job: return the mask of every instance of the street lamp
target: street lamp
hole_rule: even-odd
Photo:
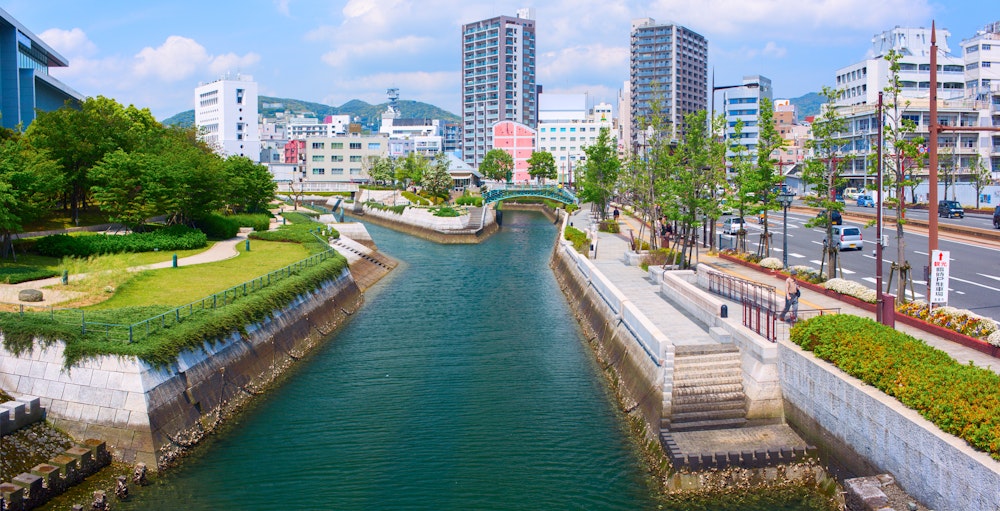
[[[795,195],[791,192],[787,190],[778,194],[778,200],[783,209],[783,245],[782,249],[783,255],[783,266],[786,270],[788,267],[787,244],[787,213],[788,209],[792,203],[794,196]]]

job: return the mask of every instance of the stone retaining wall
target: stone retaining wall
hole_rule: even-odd
[[[345,210],[348,216],[352,216],[377,225],[442,244],[471,244],[478,243],[487,238],[499,229],[492,210],[487,211],[486,224],[478,231],[465,230],[462,217],[434,217],[429,214],[425,216],[441,221],[430,220],[422,215],[417,215],[410,213],[412,208],[407,208],[402,215],[393,212],[364,207],[362,215],[350,210]]]
[[[790,342],[780,341],[778,348],[781,383],[784,394],[786,419],[811,442],[827,449],[852,472],[859,474],[891,473],[904,490],[930,508],[940,511],[957,511],[995,509],[1000,499],[1000,463],[981,452],[975,451],[962,440],[947,434],[912,410],[905,407],[896,400],[859,381]]]
[[[35,343],[30,351],[17,355],[0,348],[0,387],[20,395],[27,394],[38,396],[52,424],[76,438],[100,438],[106,440],[113,455],[126,462],[140,461],[154,467],[161,467],[195,444],[206,434],[255,396],[293,363],[314,348],[360,306],[364,297],[346,268],[340,276],[307,293],[263,322],[247,326],[245,336],[235,333],[228,338],[207,342],[200,348],[183,352],[170,367],[154,367],[134,357],[103,356],[83,361],[69,369],[64,368],[64,342]]]

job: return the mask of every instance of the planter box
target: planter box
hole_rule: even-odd
[[[1000,348],[996,347],[981,339],[975,338],[935,324],[897,312],[894,320],[926,332],[976,350],[985,354],[1000,358]],[[876,304],[867,303],[852,296],[842,294],[825,288],[820,285],[807,282],[796,279],[799,285],[805,288],[839,300],[872,313],[876,313]],[[783,274],[726,254],[719,254],[720,258],[769,274],[782,281],[786,278]]]

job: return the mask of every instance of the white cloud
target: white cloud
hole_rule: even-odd
[[[352,62],[358,61],[370,63],[385,59],[391,56],[422,54],[422,49],[426,46],[433,43],[433,39],[417,36],[408,36],[397,39],[383,40],[375,39],[356,43],[339,45],[333,50],[324,54],[321,58],[323,62],[333,67],[340,67]]]
[[[80,58],[92,56],[97,53],[97,47],[87,36],[81,28],[75,28],[68,30],[53,28],[43,32],[38,36],[59,53],[68,59]]]
[[[768,41],[765,45],[765,47],[761,50],[761,54],[766,56],[778,58],[784,58],[787,54],[787,48],[779,46],[773,41]]]
[[[537,82],[547,87],[567,86],[571,84],[592,82],[595,77],[620,76],[622,80],[628,76],[629,62],[629,49],[625,47],[607,47],[597,44],[592,45],[568,47],[554,52],[548,52],[539,56],[539,60]]]
[[[146,77],[151,75],[166,81],[179,81],[190,77],[199,69],[203,69],[211,60],[205,48],[192,39],[179,36],[169,36],[165,42],[157,48],[146,47],[135,56],[137,60],[133,68],[134,72],[140,77]]]
[[[360,99],[373,104],[378,104],[386,101],[385,90],[394,87],[401,89],[401,99],[427,102],[456,113],[459,112],[457,86],[461,80],[461,74],[456,70],[446,72],[422,72],[378,73],[361,76],[345,77],[334,79],[330,86],[334,93],[321,100],[327,104],[338,106],[352,99]]]
[[[291,17],[290,6],[290,0],[274,0],[274,4],[279,13],[287,17]]]
[[[220,75],[227,72],[238,72],[251,67],[260,62],[260,55],[252,52],[242,56],[230,53],[213,57],[208,67],[209,71],[215,75]]]

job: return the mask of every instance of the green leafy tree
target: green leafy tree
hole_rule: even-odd
[[[733,136],[729,139],[728,150],[728,158],[733,176],[733,186],[727,198],[727,203],[738,212],[738,216],[742,218],[757,205],[758,199],[755,192],[757,187],[754,171],[754,161],[746,146],[738,142],[742,139],[744,124],[742,120],[736,120]],[[746,252],[746,228],[741,228],[736,235],[736,252]]]
[[[540,185],[544,179],[557,179],[558,173],[554,158],[550,152],[544,151],[537,151],[532,154],[527,161],[529,166],[528,171],[529,175],[538,180]]]
[[[803,179],[818,195],[805,198],[807,205],[823,208],[826,212],[825,217],[807,222],[807,226],[821,225],[826,229],[826,240],[832,240],[832,211],[842,211],[843,205],[835,200],[834,191],[843,184],[840,174],[847,160],[840,157],[841,147],[838,135],[846,130],[846,122],[833,105],[839,91],[825,86],[820,94],[827,99],[827,105],[812,125],[813,137],[807,143],[807,147],[812,150],[813,156],[806,161],[803,173]],[[838,251],[831,242],[823,247],[823,258],[828,278],[834,278],[838,269]]]
[[[448,192],[452,187],[454,181],[453,180],[450,173],[450,160],[446,154],[442,153],[437,153],[431,162],[422,182],[424,189],[434,195],[443,197],[447,196]]]
[[[427,160],[422,156],[415,152],[411,152],[399,162],[395,170],[395,179],[407,186],[412,183],[417,184],[421,183],[428,166]]]
[[[513,157],[506,150],[494,148],[488,151],[480,164],[479,170],[486,178],[500,181],[509,180],[514,167]]]
[[[616,145],[607,128],[602,128],[595,143],[583,149],[588,158],[583,167],[582,177],[580,185],[580,198],[587,202],[591,202],[597,209],[602,219],[606,216],[608,205],[614,193],[614,185],[616,184],[621,166],[621,162],[618,158]]]
[[[395,162],[391,157],[371,156],[363,159],[363,165],[370,179],[375,183],[388,183],[394,179],[395,173]]]
[[[111,221],[119,223],[134,231],[140,231],[147,219],[158,214],[163,206],[159,200],[175,191],[172,185],[159,170],[159,160],[154,156],[141,153],[130,154],[120,150],[108,154],[90,170],[91,190],[102,211],[106,213]]]
[[[785,182],[773,153],[783,145],[783,140],[776,128],[773,121],[773,104],[769,98],[761,98],[759,107],[758,130],[758,140],[756,150],[756,164],[751,175],[750,188],[760,202],[760,213],[763,217],[763,230],[761,250],[758,254],[761,258],[770,256],[770,245],[771,236],[767,213],[771,210],[779,210],[778,196],[780,186]]]
[[[226,201],[230,210],[235,213],[259,213],[267,211],[269,203],[274,199],[277,187],[272,175],[266,166],[254,162],[248,158],[240,156],[229,156],[224,162],[222,166],[228,186]]]
[[[976,199],[975,206],[977,210],[980,206],[980,197],[985,187],[993,183],[992,174],[990,170],[984,165],[981,157],[977,154],[972,156],[970,161],[969,172],[970,181],[976,192]]]
[[[714,206],[710,191],[719,185],[712,168],[718,155],[712,135],[708,130],[706,111],[702,110],[685,116],[685,135],[676,150],[676,161],[672,179],[667,182],[667,195],[674,198],[675,210],[675,218],[680,224],[679,231],[681,242],[681,253],[685,255],[683,259],[687,264],[694,260],[694,253],[697,243],[697,232]]]
[[[24,224],[38,219],[51,210],[62,184],[62,176],[57,162],[51,159],[47,153],[32,146],[27,139],[16,134],[9,133],[0,139],[0,255],[5,258],[16,258],[13,250],[12,235],[23,231]]]

